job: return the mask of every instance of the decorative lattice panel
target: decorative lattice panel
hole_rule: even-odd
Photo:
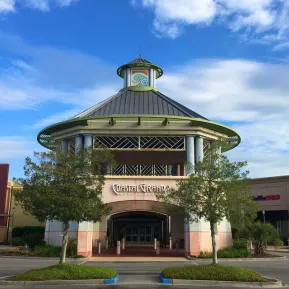
[[[46,135],[42,134],[39,137],[39,142],[44,146],[47,148],[52,149],[52,150],[57,148],[59,146],[59,142],[54,140],[53,139],[50,135]]]
[[[207,140],[204,139],[203,143],[203,147],[204,155],[206,155],[206,153],[210,146],[210,142],[211,141]]]
[[[176,136],[176,137],[171,136],[169,137],[140,137],[140,148],[145,149],[156,149],[154,148],[161,149],[173,149],[184,150],[185,148],[185,144],[184,137],[180,137]]]
[[[184,137],[174,136],[167,136],[163,137],[155,136],[138,136],[134,137],[122,136],[94,136],[94,148],[98,148],[103,147],[111,149],[143,149],[141,150],[150,149],[160,149],[181,150],[185,150],[185,144]]]
[[[121,164],[116,167],[111,174],[116,175],[125,175],[130,176],[134,175],[135,176],[139,175],[142,176],[166,176],[168,173],[168,166],[166,165],[140,165],[128,164],[130,165],[125,164]]]
[[[73,139],[69,139],[68,143],[68,147],[69,153],[74,154],[75,152],[75,142],[74,137]]]
[[[94,147],[96,148],[103,147],[111,149],[138,149],[139,143],[138,137],[132,137],[114,136],[95,136],[94,139]]]

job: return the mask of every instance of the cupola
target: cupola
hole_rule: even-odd
[[[117,74],[124,79],[124,88],[133,87],[139,87],[141,90],[141,87],[149,87],[156,88],[156,79],[160,78],[163,74],[163,70],[158,66],[153,64],[140,56],[138,58],[128,63],[123,65],[117,69]]]

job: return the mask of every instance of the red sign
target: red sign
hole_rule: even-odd
[[[253,197],[254,202],[255,201],[265,201],[276,200],[280,200],[280,195],[269,195],[267,196],[259,195],[255,197]]]

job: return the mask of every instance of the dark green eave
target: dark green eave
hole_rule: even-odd
[[[117,74],[121,77],[123,78],[122,72],[127,69],[129,68],[142,69],[153,69],[157,71],[157,75],[156,78],[158,78],[162,76],[163,74],[163,69],[158,66],[154,64],[150,63],[130,63],[120,66],[117,70]]]
[[[199,126],[225,135],[229,137],[229,146],[222,151],[227,151],[232,149],[239,145],[241,139],[238,133],[230,127],[214,122],[205,119],[175,116],[161,115],[108,115],[110,116],[88,117],[89,118],[72,119],[52,125],[40,131],[37,137],[38,142],[43,146],[49,149],[54,149],[58,144],[52,139],[51,134],[67,129],[79,126],[87,126],[89,120],[106,120],[111,123],[112,118],[116,125],[117,125],[118,120],[135,120],[136,124],[142,125],[141,124],[142,121],[159,121],[169,126],[170,121],[188,121],[188,125],[193,126]]]

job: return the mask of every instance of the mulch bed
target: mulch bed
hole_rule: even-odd
[[[248,258],[279,258],[283,256],[280,256],[267,253],[263,253],[265,254],[257,255],[253,254]]]

